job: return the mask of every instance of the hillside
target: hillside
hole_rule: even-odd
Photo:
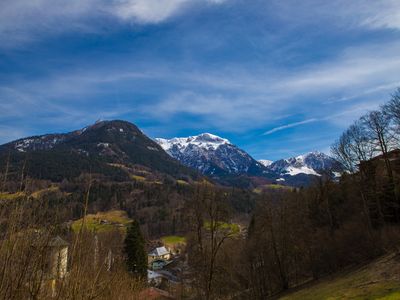
[[[344,272],[336,275],[332,277],[326,278],[316,283],[310,284],[296,292],[277,298],[283,300],[319,300],[354,299],[352,300],[370,299],[391,300],[400,299],[400,253],[384,256],[364,266],[352,271],[346,273]]]
[[[86,172],[98,173],[121,180],[126,180],[128,175],[125,169],[116,166],[142,166],[156,172],[164,173],[177,178],[181,176],[198,177],[197,172],[183,166],[171,157],[156,143],[141,132],[134,124],[124,121],[115,120],[97,122],[90,126],[69,133],[57,134],[48,134],[20,139],[0,146],[0,164],[5,166],[8,159],[10,160],[10,174],[24,168],[31,177],[61,181],[66,178],[70,179]]]

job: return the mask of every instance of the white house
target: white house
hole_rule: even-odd
[[[151,263],[156,260],[170,260],[171,258],[171,254],[169,250],[164,246],[160,247],[158,247],[151,251],[148,255],[148,262]]]

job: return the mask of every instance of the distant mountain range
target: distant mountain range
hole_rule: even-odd
[[[282,159],[274,162],[269,160],[261,160],[257,161],[251,157],[248,153],[229,142],[228,140],[209,133],[204,133],[199,135],[181,138],[166,139],[160,138],[155,139],[166,152],[185,165],[196,169],[206,175],[218,180],[218,179],[235,175],[254,177],[261,177],[271,180],[287,184],[296,186],[308,184],[314,179],[321,176],[327,176],[331,178],[335,178],[339,176],[342,169],[339,163],[327,155],[319,152],[313,152],[300,156],[287,159]]]
[[[263,160],[257,161],[246,152],[225,139],[209,133],[204,133],[196,136],[168,139],[159,138],[152,140],[142,133],[135,125],[125,121],[114,120],[97,122],[90,126],[69,133],[57,134],[49,134],[24,138],[0,146],[0,163],[5,163],[9,159],[15,175],[26,164],[27,171],[31,176],[43,179],[60,180],[79,176],[83,172],[95,172],[110,176],[123,178],[130,175],[123,171],[128,167],[139,166],[177,178],[197,178],[203,174],[222,184],[244,187],[249,187],[272,183],[278,183],[295,186],[306,185],[321,176],[337,178],[342,170],[339,164],[332,158],[322,153],[314,152],[292,158],[275,161]]]
[[[314,178],[324,176],[333,179],[337,179],[343,171],[342,166],[333,158],[323,153],[315,151],[306,154],[291,158],[278,160],[268,165],[267,167],[269,171],[277,175],[277,181],[283,183],[296,186],[309,184]]]

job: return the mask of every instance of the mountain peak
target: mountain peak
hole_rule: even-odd
[[[164,150],[174,158],[180,161],[185,165],[199,170],[204,174],[215,176],[225,174],[261,174],[266,169],[252,158],[249,154],[230,143],[230,141],[210,133],[201,133],[200,135],[178,138],[166,139],[159,138],[155,139]]]
[[[269,160],[265,160],[265,159],[263,160],[258,160],[259,163],[266,167],[270,166],[273,162],[274,161]]]
[[[322,176],[323,174],[330,173],[334,177],[341,172],[341,167],[338,162],[333,159],[333,158],[322,152],[317,151],[313,151],[305,154],[290,158],[276,161],[271,164],[267,168],[274,172],[283,176],[287,179],[287,176],[295,176],[301,174],[307,175]]]
[[[157,138],[155,139],[160,145],[164,150],[168,152],[172,147],[176,147],[182,150],[189,146],[193,147],[194,144],[197,147],[209,150],[214,150],[218,149],[222,145],[227,144],[231,144],[229,140],[225,139],[213,134],[209,133],[202,133],[196,136],[182,137],[176,137],[171,139]]]
[[[138,165],[171,175],[176,175],[181,173],[187,175],[196,173],[182,166],[162,150],[160,146],[141,132],[137,126],[129,122],[120,120],[113,120],[111,121],[99,121],[82,129],[73,131],[68,133],[54,134],[48,134],[20,139],[0,146],[0,155],[14,150],[16,154],[23,152],[34,153],[34,156],[39,158],[41,162],[46,161],[46,157],[55,157],[62,163],[67,163],[72,160],[76,160],[85,165],[76,169],[77,173],[90,166],[107,169],[110,163],[115,164],[130,165]],[[65,172],[69,172],[70,168],[65,168]]]
[[[196,140],[201,141],[213,142],[222,143],[228,143],[230,144],[229,140],[225,139],[213,134],[209,133],[202,133],[196,136],[195,137]]]

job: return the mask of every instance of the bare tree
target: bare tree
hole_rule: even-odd
[[[336,143],[330,148],[333,155],[342,165],[348,173],[354,174],[355,172],[360,171],[359,177],[355,176],[352,179],[356,181],[355,183],[359,188],[361,199],[362,199],[364,216],[365,216],[368,230],[372,236],[372,224],[369,207],[371,202],[368,197],[366,182],[367,175],[364,169],[360,169],[359,167],[361,163],[369,160],[374,156],[375,145],[371,144],[369,135],[362,121],[358,120],[353,124],[344,132]],[[377,208],[380,219],[383,219],[383,215],[381,207],[378,202]]]
[[[218,257],[223,247],[227,241],[238,235],[238,233],[234,228],[229,225],[228,214],[224,195],[215,190],[211,185],[205,184],[198,187],[197,193],[192,202],[190,207],[191,215],[192,233],[189,247],[189,260],[198,275],[197,281],[200,295],[205,299],[214,299],[217,288],[215,284],[218,271]]]
[[[400,133],[400,88],[398,88],[394,94],[392,96],[390,101],[384,105],[382,109],[384,112],[386,114],[390,117],[395,126],[395,130],[397,137]]]

